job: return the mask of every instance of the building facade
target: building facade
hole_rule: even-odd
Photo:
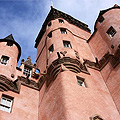
[[[0,94],[1,98],[0,103],[0,120],[120,120],[120,79],[119,75],[120,71],[120,26],[120,7],[116,4],[111,8],[107,9],[100,12],[95,24],[94,32],[91,36],[91,32],[87,25],[77,20],[71,16],[60,11],[52,7],[36,39],[35,44],[35,48],[37,48],[37,53],[36,64],[32,64],[30,56],[28,57],[26,61],[23,58],[21,61],[21,66],[17,68],[17,63],[20,57],[21,53],[21,48],[19,44],[15,41],[12,35],[10,35],[3,39],[0,39]]]

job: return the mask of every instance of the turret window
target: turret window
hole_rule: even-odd
[[[13,42],[8,41],[6,45],[12,47],[13,46]]]
[[[53,44],[49,47],[49,52],[50,54],[53,53],[54,49]]]
[[[104,120],[98,115],[94,115],[96,116],[90,117],[90,120]]]
[[[1,64],[7,65],[9,60],[9,57],[5,56],[2,56],[1,59]]]
[[[65,22],[61,19],[58,19],[59,23],[63,23]]]
[[[62,35],[63,34],[67,34],[67,33],[66,29],[62,28],[60,30]]]
[[[52,24],[50,21],[48,24],[48,26],[49,28]]]
[[[5,111],[9,113],[11,112],[13,101],[14,98],[10,96],[6,95],[3,94],[1,98],[0,105],[0,110]]]
[[[108,30],[107,33],[111,38],[116,34],[116,30],[111,26]]]
[[[71,43],[70,45],[70,41],[63,41],[63,44],[65,48],[72,48]]]
[[[104,20],[104,17],[102,16],[100,16],[98,20],[101,24]]]
[[[83,87],[86,87],[84,78],[83,78],[76,76],[78,84],[79,85]]]
[[[23,74],[26,76],[30,76],[31,78],[31,71],[32,69],[28,67],[27,68],[25,65]]]
[[[48,35],[49,38],[52,38],[52,33],[51,31]]]

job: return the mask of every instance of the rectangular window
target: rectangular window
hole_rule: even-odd
[[[61,19],[58,19],[59,23],[63,23],[65,22]]]
[[[67,34],[67,32],[65,28],[61,28],[61,30],[60,28],[61,34]]]
[[[102,16],[100,16],[98,20],[101,24],[104,20],[104,17]]]
[[[13,42],[8,41],[6,45],[12,47],[13,46]]]
[[[76,76],[78,84],[79,85],[83,87],[86,87],[85,83],[85,79],[78,76]]]
[[[54,50],[53,43],[49,48],[49,53],[51,54]]]
[[[51,31],[48,35],[49,38],[52,38],[52,33]]]
[[[49,28],[52,24],[50,21],[48,24],[48,26]]]
[[[111,38],[116,34],[116,30],[111,26],[108,30],[107,33]]]
[[[63,44],[65,48],[72,48],[71,43],[70,45],[70,41],[63,41]]]
[[[32,69],[28,67],[27,68],[25,65],[23,74],[26,76],[32,77],[31,76],[31,71]]]
[[[10,113],[12,108],[13,100],[14,98],[10,96],[2,94],[1,100],[0,103],[0,110],[5,111]]]
[[[8,63],[9,57],[5,56],[2,56],[1,59],[1,64],[7,65]]]

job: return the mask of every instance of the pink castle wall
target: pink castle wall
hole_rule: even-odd
[[[90,75],[84,74],[86,73],[81,73],[77,74],[70,71],[65,71],[61,73],[59,73],[56,79],[55,79],[53,83],[52,81],[49,87],[46,87],[46,83],[45,83],[40,92],[40,97],[39,116],[39,120],[46,120],[50,119],[57,120],[55,119],[68,120],[78,120],[82,119],[89,120],[91,116],[95,115],[96,114],[101,115],[103,119],[108,120],[112,120],[114,119],[119,120],[120,118],[119,114],[116,108],[116,106],[106,85],[102,76],[101,72],[94,70],[89,68]],[[46,65],[46,60],[41,63],[38,61],[42,58],[45,59],[47,56],[48,62],[48,67],[54,60],[58,59],[57,54],[55,53],[62,51],[67,51],[66,57],[70,57],[76,59],[76,57],[74,51],[75,50],[77,51],[80,57],[80,60],[83,64],[83,59],[87,59],[92,61],[96,61],[94,56],[98,57],[98,59],[101,59],[102,55],[106,53],[109,49],[106,43],[102,38],[99,33],[99,32],[95,34],[95,36],[91,39],[89,44],[86,42],[90,36],[90,33],[84,31],[75,26],[70,24],[66,21],[64,19],[64,23],[59,23],[57,19],[51,21],[53,25],[48,28],[47,29],[37,48],[38,49],[37,56],[39,56],[40,50],[41,49],[42,49],[43,44],[40,44],[41,43],[45,43],[42,41],[46,40],[46,47],[42,52],[37,63],[38,68],[40,68],[41,72],[45,71],[47,69],[42,64]],[[77,82],[76,75],[85,78],[86,84],[87,84],[87,88],[82,87],[77,84]],[[66,40],[71,42],[72,48],[72,49],[68,48],[64,48],[62,40]],[[48,51],[49,47],[53,44],[54,46],[54,51],[53,53],[49,55]],[[67,30],[67,34],[61,34],[59,28],[66,28]],[[52,38],[47,38],[47,34],[51,31],[53,31],[52,34]],[[95,43],[98,44],[98,46],[95,46]],[[99,48],[99,44],[102,46]],[[99,50],[103,50],[100,53]],[[45,56],[42,55],[47,55]],[[43,107],[46,106],[45,108]]]

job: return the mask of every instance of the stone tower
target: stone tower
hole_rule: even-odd
[[[4,75],[9,78],[14,79],[15,79],[17,62],[19,60],[21,53],[21,48],[19,44],[15,41],[12,35],[12,34],[3,39],[0,39],[0,56],[1,60],[0,69],[0,74]]]
[[[38,69],[40,69],[41,73],[44,77],[45,81],[40,91],[39,120],[49,120],[47,119],[56,120],[84,120],[82,119],[89,120],[112,120],[114,119],[119,120],[120,118],[116,105],[110,91],[112,88],[106,84],[104,77],[108,76],[110,70],[114,68],[110,65],[112,65],[106,57],[107,56],[114,58],[115,50],[116,52],[119,39],[119,33],[117,40],[113,40],[113,42],[109,40],[116,34],[118,28],[119,32],[118,23],[118,18],[116,21],[116,15],[120,15],[120,10],[118,6],[115,6],[105,11],[101,11],[95,25],[95,31],[91,37],[90,30],[87,25],[60,11],[52,7],[46,19],[40,32],[37,37],[35,46],[37,49],[37,56],[36,65]],[[109,17],[112,12],[114,14]],[[112,19],[114,15],[115,19]],[[116,28],[112,27],[116,26]]]

